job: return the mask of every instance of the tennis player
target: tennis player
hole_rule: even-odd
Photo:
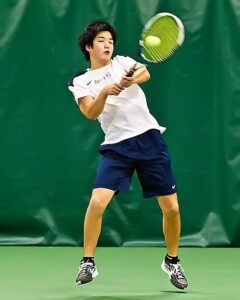
[[[178,257],[178,252],[180,232],[180,215],[176,189],[176,184],[172,170],[169,153],[165,142],[162,137],[165,128],[159,125],[155,118],[150,113],[147,104],[145,95],[139,84],[149,80],[150,76],[145,66],[128,57],[122,56],[112,57],[117,38],[116,30],[109,24],[101,21],[95,21],[88,25],[79,38],[79,45],[86,58],[90,63],[89,68],[75,75],[69,84],[69,89],[73,94],[80,111],[90,120],[98,120],[106,136],[99,149],[102,158],[98,167],[90,201],[85,217],[84,226],[84,240],[83,255],[76,280],[78,285],[90,282],[99,274],[94,259],[94,255],[102,225],[102,215],[115,193],[128,191],[134,171],[136,171],[142,188],[143,196],[147,198],[156,197],[163,214],[163,230],[165,237],[167,249],[167,253],[161,265],[162,270],[168,275],[173,285],[180,289],[186,288],[188,284]],[[133,68],[137,69],[132,77],[127,77],[126,74]]]

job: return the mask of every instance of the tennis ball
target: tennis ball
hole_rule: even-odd
[[[147,36],[145,40],[145,42],[146,46],[153,47],[157,47],[161,44],[161,40],[156,36],[149,35],[151,36]]]

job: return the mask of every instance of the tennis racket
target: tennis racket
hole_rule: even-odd
[[[160,63],[170,58],[183,43],[185,35],[184,30],[184,26],[180,19],[174,15],[170,13],[159,13],[150,19],[146,24],[143,29],[141,34],[141,38],[139,42],[140,49],[139,53],[144,60],[151,63]],[[136,70],[134,67],[127,73],[127,76],[132,76]]]

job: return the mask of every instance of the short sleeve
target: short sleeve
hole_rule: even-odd
[[[81,84],[78,81],[76,76],[70,83],[69,82],[68,88],[73,94],[75,100],[78,105],[78,99],[83,97],[91,95],[90,91],[89,90],[87,85]]]

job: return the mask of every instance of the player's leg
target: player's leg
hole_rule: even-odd
[[[179,289],[183,289],[187,287],[188,283],[178,257],[178,251],[180,234],[181,226],[180,214],[178,202],[177,195],[176,193],[168,195],[158,196],[157,199],[160,207],[163,213],[163,230],[165,237],[167,249],[167,254],[161,265],[162,270],[168,275],[172,284]]]
[[[102,224],[102,216],[107,206],[111,200],[114,194],[114,191],[109,189],[103,188],[97,188],[93,190],[92,195],[85,215],[84,226],[84,237],[83,258],[81,261],[78,274],[77,275],[76,282],[78,285],[87,283],[92,281],[98,274],[97,268],[94,259],[94,255],[97,244],[101,230]]]
[[[163,231],[165,236],[168,252],[161,266],[163,271],[168,274],[171,282],[174,286],[181,289],[186,288],[188,284],[178,258],[178,251],[180,232],[181,225],[178,201],[175,190],[176,186],[174,177],[171,169],[170,160],[160,160],[158,161],[141,163],[137,168],[137,172],[142,188],[144,197],[151,197],[156,196],[163,213]]]
[[[181,225],[179,207],[178,203],[177,194],[175,193],[170,195],[158,196],[157,198],[158,202],[163,213],[163,230],[165,237],[168,254],[169,256],[176,257],[178,254],[178,250],[180,233]]]
[[[115,192],[112,190],[104,188],[97,188],[93,190],[92,194],[86,213],[84,223],[84,246],[83,251],[84,257],[93,257],[99,237],[101,231],[102,221],[102,216],[106,208],[113,196]]]
[[[158,201],[163,213],[163,229],[167,244],[168,254],[162,265],[162,269],[168,274],[172,283],[177,287],[182,289],[187,287],[187,282],[178,259],[178,249],[181,223],[180,218],[179,207],[176,192],[176,184],[173,172],[171,166],[171,159],[168,151],[167,146],[160,133],[152,130],[148,135],[143,144],[145,149],[143,149],[145,154],[146,149],[150,149],[144,159],[138,161],[136,168],[137,173],[141,184],[144,197],[148,198],[153,197],[157,197]],[[168,256],[171,262],[165,268],[165,262]],[[171,268],[169,272],[165,271],[167,267]]]
[[[126,161],[124,161],[107,157],[103,157],[97,170],[97,175],[95,180],[94,187],[92,194],[85,217],[84,226],[84,256],[81,262],[76,281],[78,285],[90,282],[98,275],[97,269],[94,260],[94,254],[101,230],[102,222],[102,216],[107,206],[111,200],[116,190],[117,191],[128,191],[134,168],[133,164]]]

